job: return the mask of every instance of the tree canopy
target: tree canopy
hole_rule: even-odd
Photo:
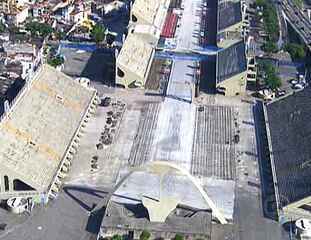
[[[265,72],[265,83],[270,89],[275,90],[280,87],[281,87],[282,83],[280,77],[277,75],[275,67],[270,63],[268,62],[263,62],[261,65],[262,70]]]
[[[303,59],[306,55],[306,53],[303,45],[298,44],[294,43],[288,43],[290,44],[286,44],[284,48],[285,51],[289,52],[293,60],[299,60]]]
[[[25,29],[31,33],[31,36],[35,37],[36,36],[45,37],[52,33],[53,32],[53,28],[49,25],[46,23],[41,23],[36,21],[32,21],[25,24]]]
[[[121,235],[115,234],[117,235],[112,236],[111,240],[122,240],[123,239]]]
[[[256,5],[263,8],[263,13],[264,27],[266,32],[268,36],[268,40],[274,42],[275,42],[278,40],[279,36],[279,23],[276,9],[273,3],[272,3],[268,0],[256,0]]]
[[[179,234],[176,234],[174,238],[174,240],[184,240],[184,239],[183,235]]]
[[[149,239],[151,235],[150,232],[146,231],[148,230],[143,230],[141,234],[140,235],[139,239],[142,240],[148,240]]]
[[[265,52],[272,53],[276,53],[278,52],[278,48],[276,43],[271,41],[268,41],[264,43],[262,47],[262,48]]]
[[[62,65],[64,62],[64,58],[62,56],[58,55],[52,58],[47,61],[49,65],[50,65],[56,68],[58,66]]]
[[[91,35],[94,40],[96,43],[97,44],[98,44],[104,41],[106,34],[106,29],[103,25],[99,24],[96,24],[91,31]]]
[[[0,20],[0,33],[4,32],[5,30],[5,26]]]

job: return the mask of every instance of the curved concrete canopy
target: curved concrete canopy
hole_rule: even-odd
[[[221,224],[226,224],[227,222],[224,216],[216,206],[214,202],[212,201],[204,190],[202,186],[197,181],[188,171],[177,165],[173,163],[166,161],[153,161],[141,166],[130,169],[128,173],[123,177],[109,193],[105,199],[98,203],[98,205],[91,211],[93,212],[97,211],[108,204],[112,196],[121,186],[133,173],[143,171],[148,171],[158,175],[162,176],[169,172],[170,170],[174,170],[183,175],[187,177],[193,184],[197,189],[207,204],[212,210],[213,215],[218,219]]]

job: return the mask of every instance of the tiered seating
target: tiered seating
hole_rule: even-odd
[[[178,15],[174,13],[170,12],[167,12],[169,13],[167,14],[164,26],[162,30],[161,37],[168,38],[173,38],[175,33],[176,28],[178,19]]]
[[[235,175],[234,164],[234,160],[235,150],[233,140],[234,131],[233,126],[233,108],[225,106],[205,106],[203,111],[197,111],[196,116],[196,121],[195,138],[193,148],[193,154],[191,168],[191,173],[195,175],[211,177],[217,177],[223,179],[233,179]]]
[[[129,160],[130,165],[134,166],[138,166],[143,164],[149,160],[150,160],[150,152],[152,141],[153,143],[154,136],[158,115],[159,109],[159,105],[157,104],[150,104],[146,106],[146,107],[143,111],[141,117],[138,131],[134,141],[130,155]]]

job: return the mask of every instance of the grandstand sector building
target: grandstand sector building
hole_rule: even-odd
[[[144,87],[146,81],[149,73],[155,51],[154,45],[146,41],[141,37],[139,35],[130,33],[127,37],[119,54],[117,58],[116,65],[116,84],[126,87]]]
[[[189,78],[189,75],[183,76],[182,72],[188,71],[188,69],[179,67],[177,72],[173,67],[181,61],[175,58],[172,60],[172,67],[168,83],[168,86],[173,86],[174,96],[184,96],[186,91],[190,88],[190,98],[188,91],[186,100],[191,102],[193,85],[199,82],[200,88],[204,91],[213,92],[217,92],[227,96],[232,96],[245,93],[247,78],[247,64],[243,34],[245,30],[245,23],[246,9],[244,1],[228,0],[230,1],[213,1],[207,6],[202,7],[202,12],[201,21],[207,13],[208,17],[207,24],[202,22],[201,31],[205,31],[207,26],[207,39],[201,40],[202,50],[208,49],[208,57],[204,57],[200,60],[201,74],[199,75],[194,74],[194,79],[184,81],[185,77]],[[177,15],[168,6],[171,1],[148,1],[138,0],[133,4],[131,14],[135,24],[130,24],[129,33],[125,41],[117,60],[116,83],[125,87],[139,87],[144,88],[150,71],[159,39],[161,39],[159,48],[164,38],[171,38],[172,42],[192,34],[191,31],[181,32],[181,29],[185,29],[186,20],[178,23],[183,26],[177,26],[176,35],[175,30],[178,19]],[[183,14],[189,14],[191,2],[185,2],[186,7],[178,9],[179,12],[188,10]],[[176,85],[170,83],[175,79],[175,74],[181,84]],[[161,24],[155,24],[157,18],[161,19]],[[146,21],[139,21],[137,16],[141,16]],[[170,91],[168,95],[172,92],[172,88],[168,88]],[[206,77],[207,72],[212,73]],[[167,19],[173,22],[166,22]],[[177,36],[182,33],[184,36]],[[201,78],[199,81],[195,78]]]
[[[311,105],[311,88],[309,87],[301,91],[296,92],[291,95],[284,98],[268,104],[264,107],[264,111],[266,123],[266,128],[271,164],[276,199],[279,217],[286,217],[288,220],[303,217],[311,217],[311,150],[310,146],[311,138],[311,123],[310,119]]]
[[[243,37],[245,13],[246,9],[243,1],[230,0],[228,1],[220,1],[217,6],[218,10],[217,25],[217,45],[220,49],[217,54],[216,59],[216,88],[218,92],[228,96],[232,96],[243,93],[245,92],[247,80],[247,63],[246,58],[245,45]]]
[[[152,1],[154,0],[136,0],[131,9],[131,21],[129,25],[129,33],[125,40],[119,55],[117,57],[116,66],[117,64],[116,73],[116,84],[126,87],[135,87],[144,88],[153,60],[156,47],[160,38],[161,31],[164,25],[170,2],[170,0]]]
[[[244,35],[244,33],[246,26],[246,9],[245,5],[242,1],[230,0],[228,1],[223,1],[218,4],[218,18],[217,31],[218,29],[217,38],[217,43],[220,48],[225,48],[241,40]]]
[[[224,1],[219,3],[218,6],[219,10],[218,13],[219,15],[218,20],[219,18],[218,25],[218,31],[228,31],[233,28],[234,29],[236,29],[235,25],[241,25],[242,20],[241,1],[234,1],[230,0],[232,1]]]
[[[214,53],[210,54],[208,58],[202,59],[200,63],[200,89],[211,93],[213,92],[217,92],[227,96],[232,96],[245,93],[247,78],[247,63],[244,39],[246,7],[243,1],[228,0],[230,1],[212,1],[205,10],[204,14],[209,18],[204,22],[208,33],[203,42],[203,48],[215,47]]]
[[[225,95],[233,96],[241,93],[245,92],[246,88],[247,76],[247,66],[245,50],[245,45],[243,41],[241,41],[227,48],[220,50],[217,55],[216,78],[216,89]]]
[[[85,125],[89,117],[95,110],[97,98],[95,90],[88,88],[82,86],[69,77],[51,67],[44,65],[39,71],[32,81],[28,83],[12,105],[11,109],[4,116],[0,124],[0,199],[7,199],[11,197],[21,196],[26,197],[39,197],[39,201],[45,202],[57,192],[61,183],[61,179],[65,176],[71,163],[72,156],[76,151],[80,137],[81,137],[80,131]]]

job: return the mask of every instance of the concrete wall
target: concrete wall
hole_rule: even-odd
[[[23,181],[23,177],[17,173],[14,172],[4,166],[1,166],[0,171],[0,200],[5,199],[7,199],[11,197],[24,196],[30,196],[37,195],[40,193],[39,192],[35,190],[33,191],[14,191],[13,184],[13,180],[18,179],[22,181]],[[5,185],[5,179],[4,181],[5,175],[8,179],[9,188],[6,192]],[[38,186],[32,186],[31,187],[35,188]]]

